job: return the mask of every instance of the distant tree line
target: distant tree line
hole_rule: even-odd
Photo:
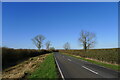
[[[78,39],[80,43],[80,44],[86,52],[87,49],[89,49],[94,47],[96,42],[96,38],[94,37],[96,37],[95,33],[82,30],[81,30],[79,39]],[[32,40],[37,48],[38,48],[39,51],[43,45],[43,42],[46,38],[42,35],[38,35],[36,36],[32,39]],[[50,47],[52,44],[51,45],[51,41],[47,41],[45,44],[47,50],[54,49],[56,48]],[[70,48],[70,44],[71,43],[67,42],[63,45],[63,47],[65,50],[69,50]]]

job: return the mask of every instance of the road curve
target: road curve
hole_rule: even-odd
[[[63,75],[65,79],[70,78],[78,78],[78,79],[82,78],[80,79],[85,78],[92,78],[90,79],[97,78],[94,80],[98,79],[103,78],[106,80],[107,79],[111,79],[118,80],[118,72],[102,67],[91,63],[86,61],[82,60],[72,57],[62,54],[58,53],[60,52],[56,52],[55,51],[54,56],[61,70],[62,74]]]

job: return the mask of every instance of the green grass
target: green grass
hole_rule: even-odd
[[[77,57],[73,55],[69,54],[67,54],[63,53],[63,54],[73,57],[87,61],[98,65],[103,66],[107,68],[109,68],[113,70],[120,71],[120,65],[116,65],[110,64],[105,63],[92,60],[86,59],[82,57]]]
[[[34,71],[29,77],[28,75],[29,80],[31,78],[44,78],[48,79],[46,78],[50,79],[48,78],[57,79],[58,77],[56,66],[54,59],[53,53],[51,54],[49,54],[45,59],[43,62],[44,63],[41,63],[39,68]]]

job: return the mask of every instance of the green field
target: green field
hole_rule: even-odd
[[[66,53],[68,54],[63,53],[66,55],[80,59],[93,63],[98,65],[103,66],[107,68],[114,69],[112,70],[120,71],[120,66],[119,65],[107,64],[105,63],[92,60],[86,59],[82,57],[80,57],[73,55]]]
[[[28,75],[29,80],[31,78],[40,78],[51,79],[51,78],[56,80],[58,77],[56,65],[54,59],[53,53],[51,54],[49,54],[45,59],[41,65],[40,63],[40,67],[33,72],[29,77]]]

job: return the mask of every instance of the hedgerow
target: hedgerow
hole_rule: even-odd
[[[112,49],[90,49],[85,52],[84,50],[58,50],[61,52],[68,53],[74,55],[80,56],[86,58],[90,58],[95,59],[106,62],[117,64],[119,64],[120,60],[119,61],[120,57],[120,53],[119,55],[120,48],[114,48]]]
[[[2,68],[4,69],[17,64],[31,57],[33,57],[44,54],[49,53],[52,51],[44,50],[40,50],[40,51],[33,49],[17,49],[7,48],[3,47],[2,50]]]

